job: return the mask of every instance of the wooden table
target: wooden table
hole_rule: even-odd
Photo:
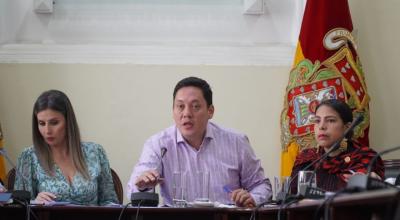
[[[330,215],[330,219],[346,220],[371,219],[394,220],[400,219],[400,202],[400,191],[395,189],[389,189],[344,195],[340,195],[334,199],[329,207]],[[138,219],[145,220],[163,219],[190,220],[199,220],[203,219],[212,220],[248,220],[255,209],[237,208],[167,208],[161,207],[157,208],[141,207],[138,214]],[[83,220],[92,219],[101,220],[118,219],[123,207],[76,206],[32,206],[31,210],[39,220]],[[312,219],[318,207],[322,205],[324,200],[302,200],[285,208],[280,210],[280,206],[272,206],[260,208],[257,212],[256,219],[263,220],[273,220],[278,219],[278,212],[281,211],[281,219],[293,220]],[[5,207],[0,207],[0,220],[18,220],[26,219],[26,208],[19,206],[7,206]],[[135,220],[138,209],[135,207],[129,207],[124,210],[123,220]],[[34,216],[31,215],[31,219],[34,220]]]

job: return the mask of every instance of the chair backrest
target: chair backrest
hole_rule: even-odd
[[[116,192],[118,200],[120,204],[123,204],[123,187],[120,179],[116,172],[112,169],[111,168],[111,173],[113,182],[114,184],[114,188]],[[14,189],[14,185],[16,172],[15,168],[12,168],[7,174],[6,182],[6,186],[8,190],[12,191]]]
[[[123,204],[123,187],[120,179],[117,173],[111,168],[111,173],[114,185],[114,188],[117,195],[118,200],[120,204]]]
[[[15,168],[11,168],[7,174],[6,179],[6,186],[8,190],[12,191],[14,189],[14,185],[16,172]]]
[[[391,159],[389,160],[384,160],[385,174],[385,179],[392,177],[392,178],[396,178],[400,173],[400,159]]]

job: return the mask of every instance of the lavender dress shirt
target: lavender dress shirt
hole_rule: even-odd
[[[175,125],[170,127],[151,137],[146,141],[139,161],[134,168],[127,186],[127,193],[129,200],[131,192],[137,192],[138,190],[135,185],[135,180],[145,171],[156,169],[164,178],[164,182],[160,184],[160,193],[163,198],[164,205],[171,205],[174,194],[174,173],[180,173],[185,177],[183,182],[185,194],[185,199],[190,202],[199,197],[199,188],[203,187],[197,173],[200,172],[209,172],[209,179],[208,196],[211,201],[217,201],[224,204],[230,204],[232,202],[225,186],[233,190],[240,188],[248,190],[257,204],[264,202],[271,197],[272,193],[269,179],[265,177],[264,172],[259,159],[257,159],[252,149],[246,136],[221,127],[209,121],[207,127],[206,134],[202,143],[198,151],[189,145],[184,139]],[[161,158],[161,147],[168,149],[163,158]]]

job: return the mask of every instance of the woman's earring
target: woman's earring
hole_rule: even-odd
[[[348,144],[347,140],[348,142],[347,138],[345,138],[341,141],[340,145],[340,149],[344,149],[342,150],[347,149]]]

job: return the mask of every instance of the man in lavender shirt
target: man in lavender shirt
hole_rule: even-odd
[[[184,176],[186,200],[190,202],[196,198],[200,180],[196,173],[209,173],[209,182],[208,195],[210,200],[226,204],[232,203],[242,207],[253,207],[270,199],[272,193],[269,179],[265,177],[260,161],[255,155],[246,136],[228,129],[223,128],[209,121],[213,117],[214,107],[212,103],[212,92],[208,83],[200,78],[188,77],[177,83],[173,95],[173,117],[176,124],[149,138],[145,143],[141,157],[135,167],[128,183],[128,198],[132,192],[150,190],[160,183],[160,192],[166,205],[172,205],[174,189],[173,184],[177,172]],[[163,158],[161,154],[163,148],[167,149]]]

